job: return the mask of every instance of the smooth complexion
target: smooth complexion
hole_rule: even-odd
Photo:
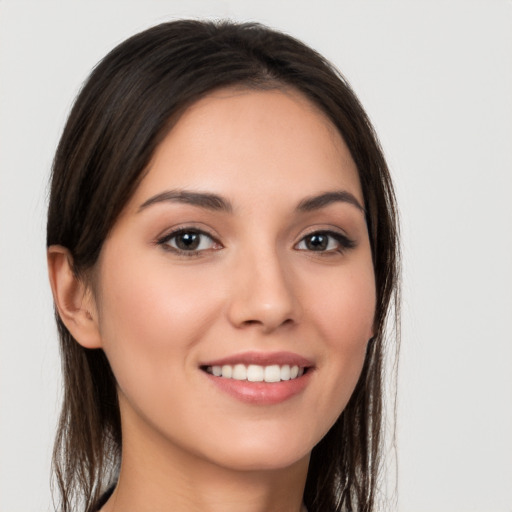
[[[117,489],[102,511],[202,511],[299,512],[310,452],[337,419],[350,397],[362,369],[368,339],[372,337],[375,306],[374,273],[357,169],[342,138],[327,118],[300,94],[290,90],[257,91],[227,89],[209,95],[188,109],[157,149],[142,182],[120,216],[105,243],[93,275],[94,289],[83,292],[77,310],[87,311],[87,329],[68,319],[67,323],[75,338],[86,347],[104,349],[117,379],[123,431],[122,469]],[[57,305],[66,320],[65,296],[69,262],[64,249],[51,248],[50,269]]]

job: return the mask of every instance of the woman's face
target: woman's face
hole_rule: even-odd
[[[327,118],[296,91],[262,91],[225,89],[209,95],[189,108],[156,150],[147,173],[106,240],[97,266],[96,309],[101,345],[109,360],[118,383],[123,431],[123,451],[129,450],[129,443],[237,470],[282,468],[306,459],[314,445],[325,435],[347,403],[360,374],[373,324],[375,305],[374,273],[357,169],[344,142]]]

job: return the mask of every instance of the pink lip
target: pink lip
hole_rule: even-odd
[[[308,368],[313,366],[313,362],[303,357],[291,352],[283,352],[265,353],[253,351],[250,351],[214,360],[201,363],[201,367],[210,366],[216,366],[242,364],[248,365],[252,364],[264,366],[275,365],[286,365],[303,367]]]
[[[291,380],[273,383],[241,381],[229,378],[217,377],[211,374],[204,372],[204,374],[210,381],[214,385],[223,392],[228,394],[240,401],[251,404],[264,405],[273,405],[281,403],[297,395],[303,391],[308,384],[312,372],[310,370],[302,376]]]
[[[220,390],[238,400],[249,404],[266,405],[275,405],[286,401],[302,392],[309,383],[314,365],[311,361],[294,353],[286,352],[264,353],[252,351],[238,354],[219,359],[206,362],[200,365],[203,369],[208,366],[217,366],[241,364],[247,365],[254,364],[263,366],[276,365],[283,365],[298,366],[309,370],[300,377],[286,381],[272,383],[243,381],[221,377],[217,377],[204,371],[205,377]]]

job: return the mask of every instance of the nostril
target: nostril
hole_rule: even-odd
[[[281,322],[279,318],[268,318],[268,317],[263,320],[250,319],[246,320],[239,324],[239,328],[250,328],[254,326],[258,327],[263,331],[261,332],[269,333],[279,328],[285,327],[289,327],[295,323],[293,319],[287,318]]]
[[[242,323],[245,325],[249,325],[262,324],[262,322],[257,320],[247,320]]]

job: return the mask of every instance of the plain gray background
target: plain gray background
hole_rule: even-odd
[[[73,98],[93,65],[121,40],[146,27],[176,17],[210,17],[260,21],[301,38],[332,60],[350,81],[374,122],[394,176],[402,215],[404,264],[403,335],[398,394],[398,484],[397,511],[408,512],[512,512],[512,499],[512,161],[512,3],[506,0],[423,2],[317,0],[313,1],[230,0],[180,1],[0,1],[0,512],[50,511],[49,461],[60,396],[59,364],[50,291],[47,283],[44,240],[47,182],[52,156]]]

